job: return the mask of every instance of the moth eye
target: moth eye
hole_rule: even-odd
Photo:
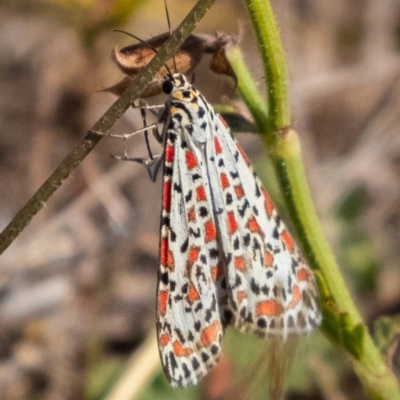
[[[165,94],[170,94],[172,91],[174,87],[174,85],[170,78],[165,78],[167,79],[163,82],[162,89]]]

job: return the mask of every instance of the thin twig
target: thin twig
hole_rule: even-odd
[[[19,234],[42,208],[49,199],[61,185],[70,175],[86,156],[101,140],[102,136],[92,132],[98,132],[105,133],[113,126],[130,106],[134,100],[138,98],[151,80],[154,75],[171,55],[175,53],[183,42],[189,35],[214,2],[216,0],[199,0],[187,16],[173,33],[171,37],[158,52],[158,53],[148,65],[130,85],[126,90],[94,125],[82,140],[66,157],[51,175],[17,214],[0,235],[0,254],[2,254]]]

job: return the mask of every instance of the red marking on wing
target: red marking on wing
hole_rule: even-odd
[[[291,253],[294,251],[295,245],[293,239],[288,231],[287,232],[286,230],[281,233],[281,237],[286,246],[287,250]]]
[[[224,271],[224,267],[222,262],[221,262],[216,266],[211,269],[211,273],[213,281],[215,281],[223,275]]]
[[[159,311],[161,315],[165,315],[168,302],[169,292],[167,291],[160,291],[158,295],[158,311]]]
[[[160,345],[164,347],[165,346],[169,343],[170,339],[169,335],[167,334],[163,334],[159,339],[159,341]]]
[[[237,294],[237,298],[239,305],[246,297],[247,299],[247,295],[245,291],[239,291]]]
[[[170,145],[166,145],[165,152],[165,161],[169,163],[173,161],[174,157],[174,147]]]
[[[194,154],[190,151],[186,151],[186,163],[189,170],[193,169],[194,168],[198,166],[197,160]]]
[[[161,241],[160,250],[160,254],[161,264],[163,265],[167,265],[168,251],[168,240],[167,238],[163,238]]]
[[[297,273],[297,277],[299,281],[304,281],[308,280],[309,274],[309,272],[308,271],[304,269],[300,269]]]
[[[264,197],[265,203],[265,207],[266,213],[269,218],[271,218],[273,210],[274,210],[274,206],[272,201],[265,189],[262,189],[262,192]]]
[[[235,186],[234,187],[234,188],[237,198],[240,199],[244,196],[244,191],[242,186],[241,185],[237,185]]]
[[[231,234],[235,232],[238,228],[238,226],[234,215],[233,212],[229,212],[227,215],[228,221],[227,220],[228,224],[229,233]]]
[[[198,257],[200,252],[200,248],[196,247],[191,247],[189,253],[189,262],[191,266],[195,261],[196,261]]]
[[[194,205],[190,210],[189,208],[188,215],[188,221],[191,222],[196,222],[196,215]]]
[[[199,186],[196,190],[196,195],[197,201],[206,201],[206,199],[207,199],[205,190],[203,186]]]
[[[178,357],[186,357],[192,354],[193,352],[194,351],[190,348],[185,348],[179,341],[175,341],[174,343],[173,341],[173,348],[174,354]]]
[[[225,173],[221,173],[220,176],[220,180],[222,188],[224,189],[230,186],[229,181],[226,174]]]
[[[300,301],[302,297],[301,292],[301,291],[298,285],[294,285],[292,289],[292,299],[288,306],[289,309],[291,309],[295,307]]]
[[[216,153],[216,154],[220,154],[222,152],[222,148],[219,141],[217,137],[215,135],[214,140],[214,145]]]
[[[164,182],[163,197],[163,210],[164,210],[168,212],[170,211],[171,203],[171,181],[166,181],[168,182]]]
[[[167,261],[167,265],[166,265],[171,271],[174,270],[175,266],[173,254],[171,251],[168,251]]]
[[[188,297],[189,303],[193,303],[201,298],[198,292],[195,287],[191,284],[189,287],[188,293]]]
[[[205,241],[208,242],[212,241],[216,239],[216,231],[215,226],[212,220],[210,220],[205,223],[205,235],[206,233]]]
[[[214,342],[218,341],[218,337],[221,332],[221,327],[220,322],[216,321],[211,324],[211,325],[202,330],[200,341],[199,344],[200,347],[207,347],[211,345]]]
[[[258,223],[255,218],[252,218],[248,220],[247,226],[252,233],[260,233],[260,228]]]
[[[264,255],[264,263],[265,267],[272,267],[273,265],[274,259],[272,254],[268,251],[266,251]]]
[[[274,300],[265,300],[267,301],[259,302],[256,307],[256,311],[257,315],[275,316],[279,316],[280,315],[284,312],[284,308],[281,304]]]
[[[168,244],[168,239],[164,237],[161,241],[160,254],[161,265],[168,267],[170,270],[174,270],[175,265],[174,263],[174,259],[173,255],[171,251],[169,251]]]
[[[245,269],[245,265],[243,257],[235,257],[234,261],[234,265],[236,269],[238,269],[242,271]]]

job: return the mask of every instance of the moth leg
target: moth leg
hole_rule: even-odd
[[[154,113],[154,108],[165,108],[165,106],[150,106],[145,102],[141,100],[139,106],[132,104],[132,108],[139,108],[144,127],[142,128],[130,133],[124,134],[112,134],[95,131],[89,131],[92,133],[99,135],[125,139],[124,141],[137,134],[144,132],[145,141],[148,154],[148,157],[143,158],[129,157],[126,149],[122,156],[114,155],[110,155],[116,159],[126,161],[132,161],[137,162],[143,165],[148,173],[152,182],[155,182],[160,166],[163,161],[163,154],[153,155],[150,145],[148,135],[148,131],[151,130],[154,137],[158,143],[163,144],[163,133],[159,132],[157,123],[147,125],[145,110],[148,109]],[[159,111],[154,114],[159,115]]]
[[[146,136],[149,129],[153,129],[153,135],[158,142],[162,143],[161,136],[158,132],[157,123],[152,123],[154,124],[147,125],[146,121],[145,110],[147,109],[151,112],[157,117],[160,113],[153,110],[156,109],[165,108],[165,105],[152,105],[154,106],[149,105],[143,100],[139,100],[139,104],[138,106],[133,103],[132,102],[131,107],[136,109],[140,109],[142,119],[144,127],[133,132],[122,134],[110,134],[110,133],[91,130],[88,132],[95,134],[103,136],[113,137],[118,138],[122,138],[125,140],[139,133],[144,132]],[[149,151],[149,155],[152,153]],[[147,143],[147,137],[146,140]]]
[[[137,162],[143,165],[148,173],[152,182],[155,182],[159,168],[162,163],[163,159],[162,155],[153,155],[150,145],[148,134],[148,129],[151,128],[154,138],[160,143],[162,143],[162,136],[158,130],[157,124],[147,125],[146,115],[145,111],[147,107],[139,107],[142,119],[143,124],[143,128],[140,130],[144,132],[145,141],[148,154],[148,157],[144,158],[134,158],[128,157],[126,149],[123,156],[114,156],[114,158],[121,160],[128,161],[132,161]],[[146,105],[146,103],[142,101],[142,105]]]
[[[159,111],[154,111],[156,110],[165,108],[165,104],[155,105],[149,105],[145,100],[141,99],[139,99],[139,105],[137,105],[133,103],[131,106],[132,108],[137,109],[137,108],[141,109],[145,109],[150,111],[153,115],[157,117],[159,115]]]
[[[144,132],[151,128],[152,129],[157,129],[157,123],[155,123],[148,126],[142,128],[130,133],[122,134],[112,134],[110,133],[97,131],[91,130],[88,132],[102,136],[113,137],[118,138],[122,138],[125,140],[139,133]]]
[[[132,106],[134,108],[139,108],[141,113],[143,123],[146,127],[146,123],[145,110],[149,110],[153,115],[157,117],[158,121],[161,122],[165,119],[164,117],[164,113],[166,108],[165,105],[150,105],[145,101],[141,99],[139,99],[139,104],[137,107],[134,103]],[[163,141],[163,135],[159,133],[158,129],[154,129],[152,130],[153,136],[160,145]],[[146,145],[147,143],[147,132],[146,135]],[[159,109],[159,111],[155,111],[155,109]],[[151,151],[149,151],[150,155]]]
[[[112,155],[113,158],[124,161],[131,161],[139,163],[143,165],[148,173],[150,178],[152,182],[155,182],[159,169],[163,162],[163,154],[154,155],[151,159],[150,157],[145,158],[141,158],[129,157],[125,149],[124,155],[120,156],[116,155]]]

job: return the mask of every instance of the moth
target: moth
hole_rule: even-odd
[[[157,163],[163,162],[163,185],[160,242],[160,259],[157,294],[157,332],[159,352],[164,372],[173,388],[197,384],[218,361],[221,354],[221,343],[224,331],[229,326],[267,338],[277,338],[284,341],[293,335],[307,334],[321,323],[318,291],[313,273],[301,255],[299,249],[279,215],[268,194],[251,166],[247,157],[224,121],[198,90],[180,73],[168,73],[162,85],[162,90],[169,96],[162,114],[163,129],[159,137],[163,145],[163,153]]]

